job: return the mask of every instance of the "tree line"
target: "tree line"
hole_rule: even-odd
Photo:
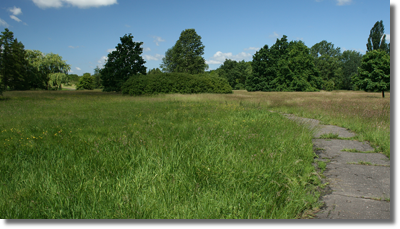
[[[371,30],[367,42],[367,51],[365,55],[355,51],[347,50],[343,52],[325,39],[309,48],[301,41],[288,41],[285,35],[271,46],[265,45],[253,55],[253,60],[248,62],[244,61],[227,60],[216,70],[208,71],[208,66],[203,56],[205,46],[201,43],[201,38],[194,29],[183,30],[174,46],[167,50],[159,68],[155,68],[148,71],[144,65],[142,42],[134,42],[132,34],[127,34],[120,38],[121,43],[116,46],[114,51],[108,54],[107,62],[102,69],[96,68],[93,76],[86,72],[81,78],[75,75],[68,75],[70,67],[59,55],[50,53],[45,55],[37,50],[25,50],[22,43],[13,38],[13,34],[7,28],[1,37],[0,70],[1,89],[11,89],[20,90],[33,88],[52,89],[61,89],[61,84],[76,80],[77,89],[86,89],[101,88],[105,91],[120,91],[129,78],[155,74],[163,80],[166,73],[181,73],[196,75],[207,75],[224,78],[232,89],[245,89],[249,91],[287,91],[352,90],[381,91],[384,98],[384,91],[390,90],[390,43],[386,44],[383,22],[378,20]],[[152,82],[158,80],[152,77]],[[170,77],[178,75],[169,74]]]

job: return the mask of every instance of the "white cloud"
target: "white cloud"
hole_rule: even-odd
[[[159,46],[159,42],[164,42],[165,40],[160,37],[156,36],[153,36],[154,40],[154,42],[155,42],[157,46]]]
[[[82,70],[78,67],[75,68],[79,71]]]
[[[17,17],[14,15],[10,15],[10,19],[11,18],[16,21],[19,22],[21,22],[21,20]]]
[[[97,7],[106,6],[110,5],[117,4],[117,0],[32,0],[37,6],[43,9],[48,8],[54,7],[55,8],[59,8],[68,5],[74,6],[80,8],[84,8]]]
[[[143,58],[146,60],[151,61],[149,60],[153,60],[157,61],[160,60],[165,56],[163,55],[157,54],[153,56],[151,55],[143,55]]]
[[[207,64],[223,64],[223,62],[227,59],[228,59],[239,61],[244,60],[248,60],[253,56],[249,53],[242,52],[236,55],[234,55],[230,52],[226,53],[223,53],[219,51],[215,53],[211,59],[206,61]]]
[[[268,37],[272,38],[279,38],[279,34],[275,32],[273,32],[273,34]]]
[[[337,5],[339,5],[339,6],[351,4],[352,0],[337,0]]]
[[[9,27],[8,23],[7,23],[3,20],[0,18],[0,26],[7,27],[5,28]]]
[[[147,52],[152,50],[148,47],[146,47],[145,49],[144,47],[144,52]]]
[[[257,51],[261,48],[254,47],[251,47],[243,49],[246,51],[251,50]]]
[[[125,27],[128,27],[126,28],[132,27],[130,25],[126,24],[125,23]]]
[[[386,41],[389,42],[390,42],[390,34],[386,34]]]
[[[107,52],[110,53],[114,51],[116,51],[116,49],[114,48],[112,49],[107,49]]]
[[[70,48],[74,49],[80,47],[78,46],[67,46]]]
[[[9,11],[14,15],[18,15],[22,13],[21,8],[15,7],[14,5],[14,8],[9,8],[8,11]]]
[[[106,64],[107,60],[107,56],[103,56],[97,61],[98,63],[97,67],[98,66],[100,68],[101,68]]]

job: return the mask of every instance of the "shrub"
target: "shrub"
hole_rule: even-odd
[[[133,75],[122,85],[122,94],[137,95],[149,94],[170,93],[180,93],[184,94],[199,93],[232,93],[232,89],[226,79],[206,74],[194,75],[183,73],[156,73],[158,74],[142,75]]]

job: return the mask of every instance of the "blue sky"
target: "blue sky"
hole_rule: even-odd
[[[120,41],[120,37],[130,33],[134,36],[134,40],[143,42],[144,51],[142,55],[146,62],[147,69],[159,67],[166,50],[174,45],[183,30],[193,28],[202,38],[205,49],[204,57],[211,69],[217,69],[225,59],[244,60],[249,61],[257,50],[265,45],[273,45],[277,38],[287,35],[289,40],[301,40],[309,47],[325,39],[343,50],[355,50],[364,54],[369,33],[375,22],[383,20],[388,40],[390,40],[390,1],[384,0],[262,0],[233,1],[229,0],[175,1],[148,0],[142,1],[132,0],[0,0],[0,30],[4,31],[6,27],[13,32],[15,37],[25,45],[25,49],[39,50],[45,53],[57,53],[70,64],[72,73],[80,75],[86,72],[92,73],[96,66],[102,66],[107,55]]]

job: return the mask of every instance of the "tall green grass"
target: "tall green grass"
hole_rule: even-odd
[[[314,174],[311,134],[309,130],[275,113],[234,102],[205,100],[201,101],[179,101],[166,96],[142,97],[130,97],[112,93],[68,91],[49,92],[43,91],[28,92],[4,92],[10,99],[0,101],[0,217],[8,219],[15,218],[116,218],[174,219],[273,218],[285,219],[298,217],[300,213],[315,206],[319,197],[316,187],[320,182]]]

